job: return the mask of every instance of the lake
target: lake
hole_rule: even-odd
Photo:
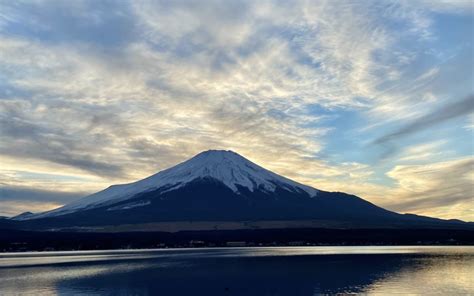
[[[458,295],[474,295],[474,247],[432,247],[416,246],[332,247],[274,247],[240,248],[172,249],[53,252],[0,253],[0,295],[7,295],[289,295],[315,295],[323,293],[357,293],[385,295],[391,294]]]

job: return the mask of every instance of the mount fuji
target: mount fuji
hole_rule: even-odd
[[[400,214],[386,210],[356,196],[338,192],[326,192],[296,182],[265,169],[232,151],[210,150],[201,153],[184,162],[139,181],[128,184],[114,185],[104,190],[78,200],[57,209],[43,213],[23,215],[13,219],[24,229],[61,229],[114,230],[120,229],[131,231],[143,229],[152,230],[161,230],[171,227],[178,230],[195,229],[237,229],[249,227],[260,228],[289,228],[293,227],[352,228],[451,227],[468,224],[457,220],[445,220],[406,214]]]

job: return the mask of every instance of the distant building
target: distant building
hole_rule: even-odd
[[[206,245],[204,241],[196,240],[191,240],[189,243],[190,246],[193,247],[204,247]]]
[[[231,247],[245,247],[247,245],[245,241],[233,241],[231,242],[226,242],[226,246]]]
[[[305,242],[301,241],[292,241],[287,244],[290,246],[301,246],[305,245]]]

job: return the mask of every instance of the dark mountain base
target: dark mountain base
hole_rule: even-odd
[[[40,232],[9,230],[0,230],[0,251],[5,252],[30,251],[77,250],[124,249],[131,248],[196,247],[254,246],[284,246],[327,245],[474,245],[474,230],[432,229],[354,229],[350,230],[334,229],[259,229],[257,230],[229,230],[207,231],[183,231],[174,233],[164,232],[95,233],[75,232]]]
[[[317,197],[312,198],[307,193],[300,191],[292,191],[278,187],[274,192],[260,191],[256,190],[252,192],[242,186],[238,195],[219,181],[211,178],[202,178],[193,181],[185,186],[168,192],[168,188],[163,188],[138,194],[130,199],[62,215],[15,222],[15,229],[38,231],[59,230],[75,228],[86,228],[115,227],[125,225],[150,224],[163,222],[168,223],[204,222],[229,223],[242,221],[246,222],[289,221],[293,224],[299,221],[313,221],[317,222],[291,228],[445,228],[474,229],[473,224],[455,220],[444,220],[413,215],[403,215],[383,209],[356,196],[338,192],[319,191]],[[263,227],[256,225],[260,228],[289,228],[283,225],[278,227]],[[157,228],[148,231],[169,231]]]

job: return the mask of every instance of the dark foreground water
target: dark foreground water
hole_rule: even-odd
[[[57,252],[0,254],[0,295],[195,295],[305,295],[345,293],[357,293],[372,294],[474,295],[474,247],[288,247],[264,248],[167,249],[160,250]]]

